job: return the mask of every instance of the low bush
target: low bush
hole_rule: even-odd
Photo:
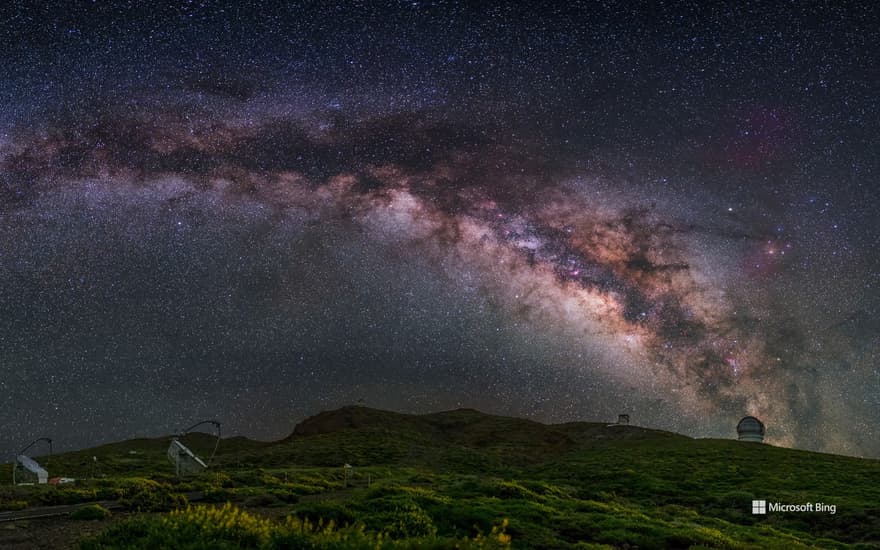
[[[235,484],[231,477],[227,474],[223,472],[212,472],[207,475],[205,480],[211,485],[216,487],[229,488],[234,486]]]
[[[354,513],[345,506],[340,504],[319,502],[317,503],[310,503],[297,506],[291,515],[292,517],[314,523],[331,521],[338,525],[344,526],[355,523]]]
[[[174,492],[170,486],[152,480],[140,478],[134,478],[123,488],[123,496],[119,501],[127,510],[146,512],[155,512],[172,510],[187,507],[187,500],[184,495]]]
[[[392,508],[373,514],[363,516],[363,523],[372,530],[385,532],[390,538],[397,539],[416,537],[429,537],[435,535],[437,531],[432,519],[423,509],[414,503],[409,502],[397,505]]]
[[[98,520],[105,519],[111,516],[110,510],[98,504],[93,504],[78,508],[69,514],[69,518],[76,520]]]

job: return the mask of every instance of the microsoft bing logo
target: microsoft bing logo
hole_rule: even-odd
[[[752,500],[752,514],[766,515],[767,511],[766,500]]]

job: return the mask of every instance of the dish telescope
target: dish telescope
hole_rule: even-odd
[[[204,420],[193,425],[179,433],[178,435],[172,438],[167,452],[167,456],[175,468],[175,472],[178,477],[201,472],[209,467],[218,449],[221,437],[221,430],[219,422],[212,420]],[[216,431],[216,440],[214,446],[213,451],[206,461],[197,455],[181,441],[182,438],[199,427],[208,424],[212,425]]]
[[[26,484],[46,484],[48,480],[48,471],[42,466],[37,461],[27,454],[30,449],[41,442],[46,442],[49,450],[46,460],[47,465],[52,453],[52,439],[47,437],[41,437],[33,441],[22,449],[17,455],[13,467],[13,485]],[[21,481],[25,479],[28,481]]]

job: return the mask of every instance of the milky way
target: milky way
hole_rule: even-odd
[[[4,422],[22,425],[0,443],[95,424],[105,428],[70,438],[73,446],[119,437],[168,432],[195,415],[223,415],[235,431],[260,437],[282,437],[298,416],[361,399],[374,406],[416,411],[465,406],[553,421],[608,419],[627,411],[641,424],[702,436],[729,437],[738,417],[751,413],[766,420],[771,442],[853,454],[880,453],[867,428],[878,412],[875,326],[877,264],[868,252],[877,237],[863,185],[873,172],[860,147],[838,149],[830,167],[814,165],[815,147],[802,136],[848,135],[837,104],[820,108],[833,122],[812,123],[812,96],[761,97],[750,90],[722,90],[718,75],[689,81],[717,91],[682,103],[662,99],[672,86],[637,91],[642,103],[623,98],[626,83],[609,95],[592,77],[594,107],[582,107],[577,87],[550,101],[530,88],[538,75],[506,66],[510,46],[492,46],[509,78],[488,78],[484,89],[460,94],[459,79],[471,80],[465,65],[426,82],[430,64],[420,64],[396,84],[348,89],[333,70],[313,82],[278,73],[267,56],[177,72],[170,58],[147,59],[140,45],[126,41],[131,60],[121,72],[152,75],[147,81],[109,74],[96,53],[87,64],[106,79],[41,97],[29,64],[7,89],[21,109],[6,111],[0,165],[3,307]],[[606,42],[594,46],[598,60],[619,60]],[[636,65],[644,85],[658,69],[645,62]],[[558,62],[536,53],[535,63],[555,74]],[[307,63],[335,66],[341,61],[326,52]],[[437,53],[444,64],[458,64],[466,54]],[[724,42],[731,38],[716,28],[703,34]],[[351,81],[386,74],[374,67]],[[720,98],[729,106],[716,115],[712,103]],[[690,123],[664,130],[677,115]],[[661,48],[679,39],[673,34],[657,41]],[[13,411],[32,411],[24,422]],[[584,87],[583,66],[574,81]]]

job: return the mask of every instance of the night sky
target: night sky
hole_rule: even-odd
[[[356,402],[411,413],[466,407],[546,421],[609,421],[626,412],[634,423],[700,437],[735,437],[735,422],[747,413],[764,419],[772,444],[880,458],[880,259],[880,153],[880,29],[874,3],[736,2],[725,8],[703,3],[542,3],[476,8],[449,2],[374,2],[234,5],[204,1],[156,5],[146,2],[84,4],[71,8],[4,7],[0,17],[0,448],[6,456],[36,437],[53,436],[57,448],[70,449],[126,438],[171,433],[204,418],[218,418],[226,431],[264,439],[285,437],[304,416]]]

